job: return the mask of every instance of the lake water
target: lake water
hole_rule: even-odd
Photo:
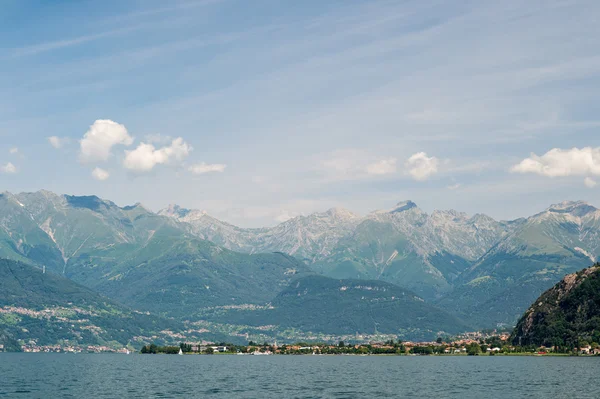
[[[22,354],[0,353],[0,398],[168,398],[191,397],[248,398],[392,398],[403,397],[428,398],[600,398],[600,358],[534,357],[482,357],[286,356],[200,356],[77,354]]]

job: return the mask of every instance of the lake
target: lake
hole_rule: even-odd
[[[44,354],[0,353],[0,398],[170,398],[193,397],[252,398],[390,398],[403,397],[428,398],[599,398],[600,358],[540,357],[431,357],[396,356],[206,356],[86,354]]]

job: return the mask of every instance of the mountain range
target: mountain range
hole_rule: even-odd
[[[174,205],[155,213],[140,204],[122,207],[97,197],[60,195],[41,190],[36,193],[0,194],[0,258],[11,259],[46,269],[132,308],[182,320],[206,315],[205,309],[253,306],[294,307],[278,295],[300,279],[321,275],[335,281],[366,280],[390,284],[463,321],[468,327],[481,328],[514,323],[534,299],[566,275],[588,265],[600,256],[600,210],[580,201],[556,204],[533,216],[512,221],[497,221],[481,213],[471,216],[454,210],[426,213],[411,201],[402,201],[391,209],[375,211],[363,216],[339,208],[294,218],[273,227],[263,228],[241,228],[213,218],[205,212],[185,209]],[[321,313],[341,311],[342,301],[329,299],[330,309]],[[231,320],[240,316],[231,311]],[[283,309],[276,314],[287,314]]]
[[[475,326],[482,327],[514,323],[536,297],[567,274],[593,263],[600,255],[600,210],[582,201],[567,201],[553,205],[533,216],[510,221],[497,221],[483,214],[469,215],[454,210],[425,213],[413,201],[403,201],[390,210],[375,211],[363,217],[342,209],[331,209],[327,212],[297,217],[272,228],[244,229],[220,221],[200,211],[187,210],[175,205],[158,212],[188,225],[190,233],[232,249],[249,253],[268,251],[281,251],[296,256],[318,273],[334,278],[374,279],[390,282],[412,290],[421,297],[469,320]]]

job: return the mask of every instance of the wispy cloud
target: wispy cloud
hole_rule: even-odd
[[[17,168],[13,163],[9,162],[1,166],[0,165],[0,170],[2,173],[9,174],[13,174],[18,172]]]
[[[35,55],[46,52],[74,46],[85,44],[89,42],[101,39],[124,34],[140,28],[141,26],[126,27],[93,34],[89,34],[67,39],[64,39],[37,44],[12,49],[7,52],[3,58],[4,59],[15,58]]]
[[[593,188],[597,186],[597,182],[593,179],[589,177],[586,177],[584,180],[584,185],[589,188]]]
[[[66,137],[51,136],[47,138],[47,139],[51,146],[55,148],[55,149],[59,149],[70,142],[70,138]]]
[[[91,174],[94,179],[99,181],[103,181],[107,180],[110,176],[109,172],[101,168],[97,167],[95,168],[94,168]]]
[[[202,162],[203,163],[194,164],[187,169],[192,173],[197,175],[216,172],[221,173],[225,171],[227,165],[223,164],[209,164]]]
[[[144,138],[145,147],[128,148],[139,157],[133,169],[155,170],[173,137],[184,136],[187,145],[203,149],[198,159],[216,159],[219,163],[186,164],[187,173],[152,173],[119,189],[105,186],[106,193],[133,201],[158,202],[177,195],[194,202],[210,193],[202,208],[218,207],[221,217],[229,212],[218,204],[226,202],[233,221],[252,216],[252,220],[284,218],[318,206],[344,204],[363,212],[390,198],[449,198],[487,212],[507,213],[506,207],[487,198],[486,187],[535,191],[535,198],[570,197],[576,180],[581,196],[590,195],[587,188],[599,179],[589,169],[575,178],[549,182],[537,176],[554,174],[567,163],[554,163],[544,154],[549,149],[594,148],[599,122],[597,100],[600,82],[599,3],[587,0],[534,2],[508,1],[445,2],[436,0],[350,2],[343,7],[332,7],[324,2],[303,2],[301,14],[290,8],[295,6],[258,1],[251,7],[211,1],[128,3],[119,16],[86,16],[84,25],[75,19],[68,30],[48,26],[49,38],[29,45],[10,39],[2,56],[11,60],[0,64],[0,128],[4,134],[28,134],[38,143],[50,136],[53,147],[62,147],[67,136],[74,143],[81,139],[81,123],[100,111],[123,121],[141,137],[157,131],[166,136]],[[507,172],[524,159],[524,152],[544,155],[526,157],[541,164],[542,171],[516,175]],[[204,179],[201,188],[189,184],[194,172],[219,174],[219,165],[231,165],[216,179]],[[124,165],[114,146],[101,166],[111,171]],[[156,179],[165,192],[150,194],[139,180]],[[74,159],[51,153],[68,176]],[[250,194],[258,175],[262,192]],[[122,176],[114,172],[110,182],[116,184]],[[482,192],[471,197],[461,194],[478,190]],[[29,62],[34,54],[40,62]],[[297,205],[301,199],[311,206]],[[134,198],[145,194],[153,199]],[[254,209],[245,213],[235,208]],[[25,144],[10,140],[23,149]],[[234,197],[240,204],[228,203]]]

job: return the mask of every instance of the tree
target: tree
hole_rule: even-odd
[[[214,349],[211,347],[207,347],[205,353],[208,354],[214,354]]]
[[[438,344],[441,344],[443,341],[442,337],[438,337],[436,341]]]
[[[467,355],[471,356],[475,356],[480,354],[481,352],[481,346],[476,343],[472,343],[467,346]]]
[[[340,347],[340,348],[345,346],[344,341],[339,341],[338,347]]]
[[[420,346],[416,346],[411,349],[411,353],[416,354],[426,355],[430,355],[434,352],[432,347],[426,346],[427,347]]]

